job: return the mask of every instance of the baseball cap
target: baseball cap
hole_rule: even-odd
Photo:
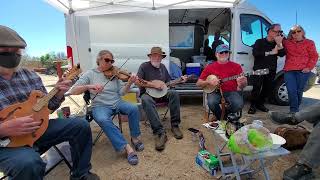
[[[229,51],[230,53],[229,46],[225,44],[220,44],[222,45],[217,46],[216,51],[216,53],[219,53],[225,51]]]

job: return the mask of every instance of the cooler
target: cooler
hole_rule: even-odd
[[[199,78],[201,69],[200,63],[187,63],[186,66],[186,74],[189,75],[194,74],[198,76]]]

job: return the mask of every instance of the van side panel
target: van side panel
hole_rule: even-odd
[[[169,25],[168,10],[162,10],[160,11],[154,11],[140,12],[117,14],[93,16],[89,17],[91,46],[92,50],[91,55],[92,61],[95,61],[97,55],[100,50],[105,49],[110,50],[113,54],[117,65],[121,65],[128,58],[130,58],[128,62],[122,67],[131,72],[137,72],[138,69],[141,63],[148,60],[147,54],[149,53],[152,46],[161,46],[167,55],[169,52]],[[92,63],[89,67],[93,67]]]

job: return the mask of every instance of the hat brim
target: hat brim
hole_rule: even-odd
[[[148,57],[153,54],[163,55],[162,56],[162,58],[164,58],[168,55],[165,54],[155,53],[151,53],[147,55]]]
[[[230,50],[226,50],[224,51],[220,51],[215,53],[225,52],[226,51],[230,53],[232,52]]]

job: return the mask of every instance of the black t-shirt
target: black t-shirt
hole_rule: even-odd
[[[212,46],[211,44],[213,55],[213,60],[216,61],[217,61],[217,59],[215,55],[217,46],[222,45],[220,44],[224,44],[225,43],[221,40],[217,40],[219,41],[213,41]]]
[[[206,61],[210,60],[214,60],[214,54],[212,50],[209,46],[205,46],[204,48],[204,52],[203,52],[206,57]]]
[[[276,42],[270,42],[265,38],[261,39],[258,39],[253,46],[253,50],[254,62],[253,70],[268,68],[271,71],[276,71],[277,65],[277,56],[283,57],[285,55],[285,51],[284,48],[278,51],[278,54],[265,56],[265,52],[269,52],[273,50],[271,49],[274,49],[276,45]]]
[[[147,62],[145,62],[140,65],[137,75],[138,77],[147,81],[158,80],[160,80],[164,82],[169,82],[171,78],[165,66],[166,65],[160,64],[160,68],[153,67],[150,61]],[[145,93],[145,88],[141,87],[140,89],[140,93],[141,95]]]

